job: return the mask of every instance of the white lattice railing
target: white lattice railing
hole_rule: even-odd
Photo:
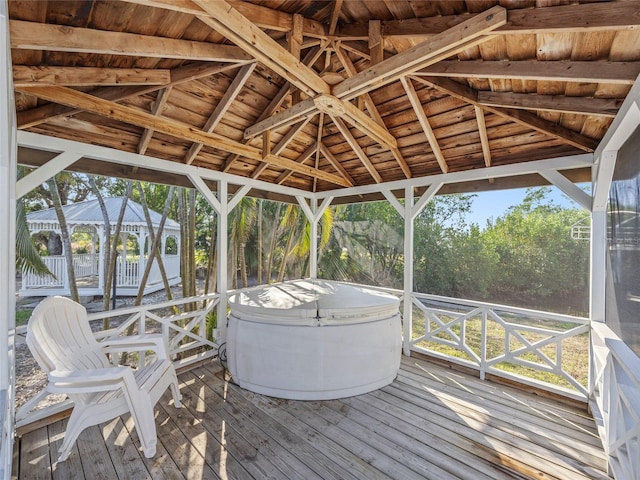
[[[145,305],[89,314],[88,319],[98,341],[129,335],[162,333],[176,369],[217,355],[218,347],[214,339],[208,337],[207,332],[211,333],[212,324],[208,327],[207,323],[219,300],[219,294],[215,293],[149,305]],[[69,407],[68,401],[30,412],[47,394],[46,389],[34,397],[16,414],[16,424],[20,426],[50,415]],[[127,357],[127,364],[134,366],[145,363],[145,357],[142,353]],[[20,327],[18,333],[23,336],[26,332],[26,327]],[[109,323],[109,328],[104,329],[106,319]],[[119,359],[112,359],[116,364]]]
[[[481,379],[488,373],[498,376],[509,378],[570,397],[586,401],[588,396],[589,328],[588,319],[500,305],[423,294],[413,293],[412,298],[414,308],[411,350],[420,352],[479,370]]]
[[[41,276],[37,274],[28,273],[25,271],[22,272],[22,288],[55,287],[63,287],[66,283],[66,261],[64,256],[46,256],[41,258],[44,263],[53,275]]]
[[[73,261],[74,269],[76,277],[81,277],[97,275],[98,273],[98,254],[73,254]]]
[[[600,436],[608,456],[609,469],[616,479],[640,479],[640,358],[605,324],[593,322],[592,327],[592,351],[593,385],[590,397],[591,409],[598,424]]]

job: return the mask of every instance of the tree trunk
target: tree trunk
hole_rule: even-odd
[[[246,259],[245,255],[246,251],[246,246],[243,242],[239,246],[239,256],[241,275],[241,282],[243,288],[247,288],[248,284],[247,271]]]
[[[141,182],[137,181],[137,185],[140,197],[140,201],[144,214],[149,234],[150,245],[155,244],[156,233],[154,232],[153,225],[151,220],[145,194]],[[158,251],[156,254],[156,258],[167,296],[167,300],[173,300],[171,289],[168,281],[162,256],[162,252]],[[140,254],[144,256],[144,245],[142,245]],[[161,236],[161,232],[158,230],[157,235]],[[158,242],[159,247],[161,242]],[[151,257],[150,253],[148,257]]]
[[[120,210],[113,237],[113,241],[111,245],[110,258],[110,262],[108,265],[108,274],[105,280],[105,294],[103,297],[103,309],[106,311],[110,310],[111,291],[110,287],[112,286],[113,280],[115,273],[115,267],[114,263],[116,259],[117,245],[126,209],[128,198],[130,197],[132,189],[132,181],[127,182],[126,190]]]
[[[62,239],[60,234],[59,236],[56,232],[50,231],[47,242],[47,250],[49,255],[53,256],[62,255],[63,253],[63,244]],[[55,201],[54,203],[54,209],[55,207]]]
[[[290,255],[290,252],[293,241],[293,234],[291,231],[288,237],[286,246],[280,266],[278,277],[278,282],[283,282],[284,278],[286,267],[287,262]]]
[[[204,294],[207,294],[211,291],[215,291],[216,285],[217,263],[216,259],[217,255],[216,243],[217,239],[217,215],[215,220],[212,224],[211,235],[207,261],[207,275],[205,281]]]
[[[275,217],[272,224],[274,225],[272,230],[267,257],[267,264],[266,268],[265,277],[266,283],[271,283],[271,275],[273,263],[274,259],[273,258],[275,250],[276,241],[279,235],[280,214],[282,203],[278,203],[276,210]]]
[[[54,176],[47,181],[49,189],[50,189],[55,210],[59,225],[60,225],[63,248],[66,264],[67,275],[70,293],[70,296],[74,301],[79,302],[79,296],[76,283],[75,272],[71,247],[70,235],[62,207],[62,205],[56,182]]]
[[[103,258],[103,272],[101,272],[103,279],[103,296],[108,295],[111,287],[106,281],[111,262],[110,239],[111,230],[109,217],[104,200],[96,184],[93,176],[88,176],[88,182],[91,190],[98,201],[103,219],[104,226],[103,239],[100,239],[100,251]],[[108,318],[104,320],[108,322]]]

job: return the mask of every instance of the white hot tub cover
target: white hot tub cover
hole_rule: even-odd
[[[315,326],[370,322],[392,317],[399,312],[399,299],[393,295],[363,287],[322,280],[297,280],[293,281],[246,290],[230,297],[229,302],[232,314],[237,318],[244,320],[265,323]]]

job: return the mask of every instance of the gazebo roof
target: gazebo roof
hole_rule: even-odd
[[[593,152],[606,133],[640,70],[640,4],[636,2],[543,2],[531,0],[439,1],[384,0],[367,2],[283,1],[200,1],[133,0],[102,2],[13,1],[8,3],[18,129],[146,155],[168,161],[311,192],[321,192],[386,183]],[[72,170],[192,186],[187,178],[147,168],[130,167],[81,158],[68,168]],[[541,176],[515,179],[487,178],[477,190],[548,183]],[[56,155],[20,148],[19,162],[37,167]],[[579,168],[566,172],[571,181],[590,181],[590,168]]]
[[[81,202],[65,205],[64,204],[63,209],[67,223],[71,225],[103,225],[104,223],[102,212],[99,203],[97,199]],[[123,225],[141,225],[146,226],[146,222],[142,205],[130,199],[128,199],[123,221]],[[30,225],[45,222],[53,222],[57,223],[58,219],[54,208],[41,210],[32,212],[27,215],[27,220]],[[122,203],[124,197],[109,197],[103,199],[108,213],[110,224],[115,225],[119,216]],[[154,227],[159,226],[161,219],[161,214],[149,209],[149,214]],[[177,222],[167,218],[165,224],[165,229],[179,230],[180,226]]]

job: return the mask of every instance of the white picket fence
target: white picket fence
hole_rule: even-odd
[[[506,306],[417,293],[412,293],[412,301],[414,308],[412,337],[410,344],[411,350],[422,353],[479,370],[481,379],[487,374],[508,378],[572,398],[586,401],[588,397],[588,374],[580,379],[571,369],[575,365],[565,365],[565,348],[573,348],[572,357],[579,355],[583,357],[583,365],[589,365],[589,322],[587,318],[569,316]]]

